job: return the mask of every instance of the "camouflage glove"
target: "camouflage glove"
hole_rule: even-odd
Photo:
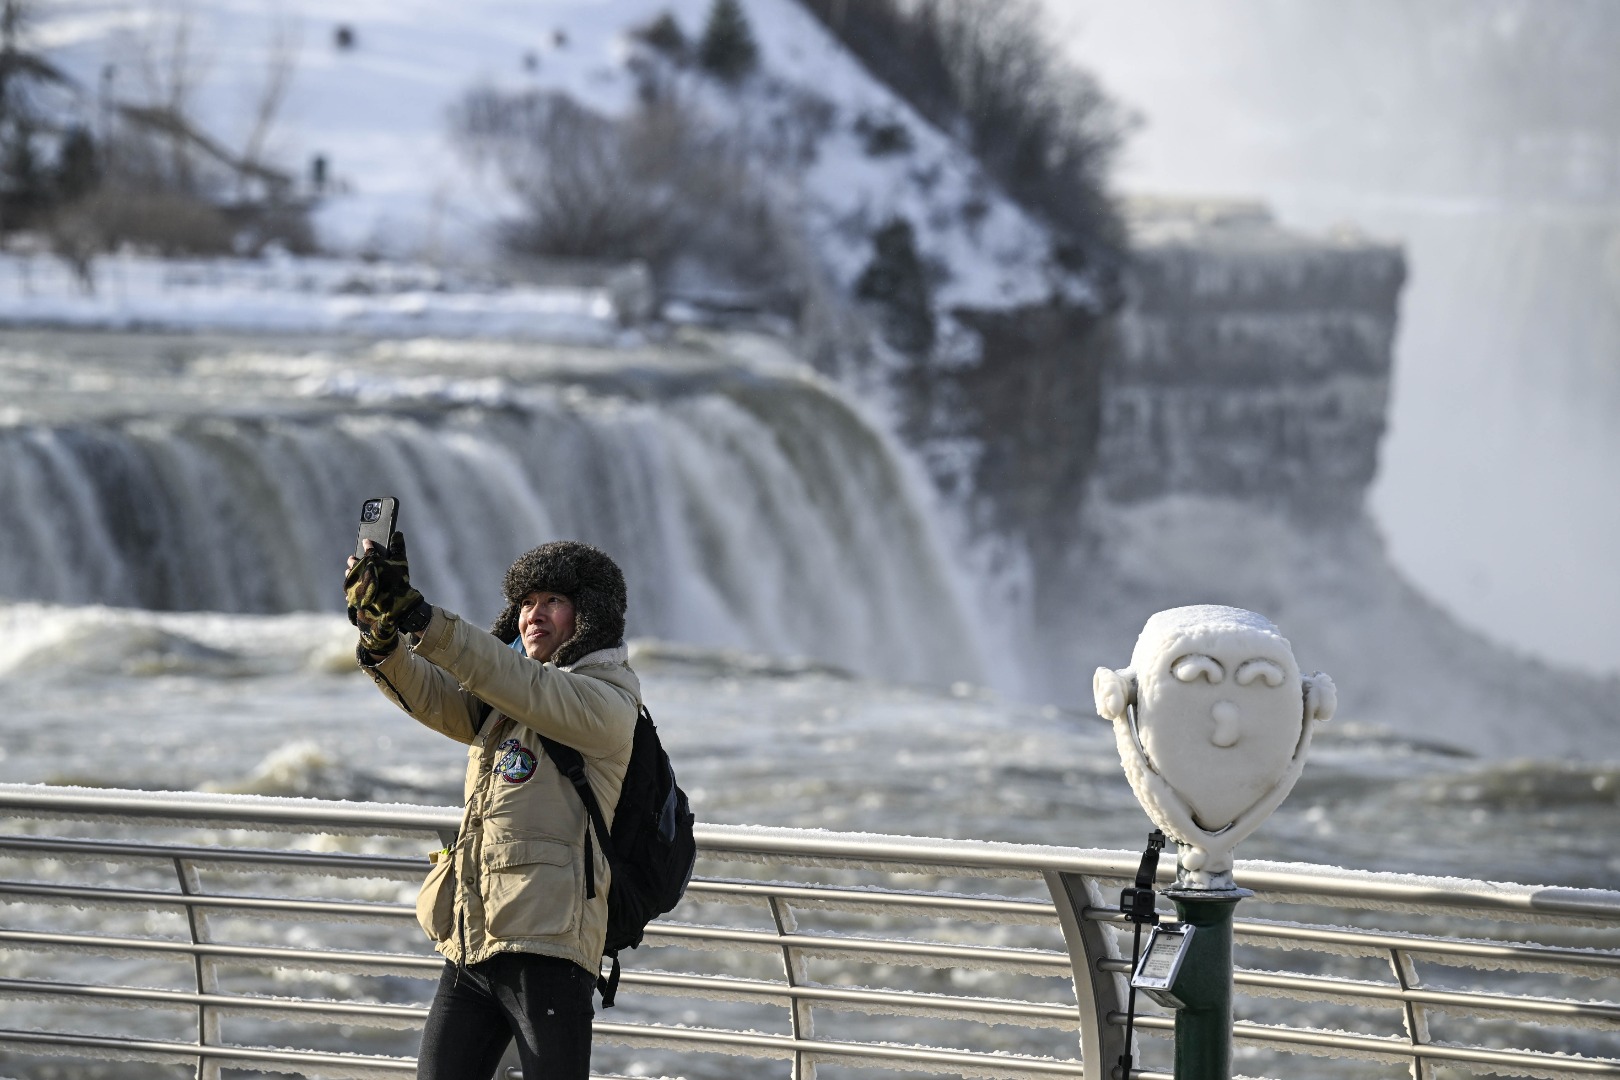
[[[391,620],[359,621],[361,647],[368,653],[375,657],[385,657],[396,648],[398,643],[398,628]]]
[[[345,578],[345,594],[351,622],[361,628],[361,645],[373,654],[384,655],[396,648],[399,629],[419,630],[426,621],[422,616],[431,612],[421,593],[410,585],[408,562],[403,534],[395,531],[385,552],[370,550],[350,568]]]

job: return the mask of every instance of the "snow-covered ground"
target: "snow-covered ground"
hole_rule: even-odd
[[[124,330],[153,328],[268,333],[503,338],[609,345],[625,335],[611,289],[478,282],[420,263],[372,263],[350,258],[187,259],[167,260],[125,253],[95,260],[94,288],[86,288],[63,261],[43,254],[0,254],[0,324]]]

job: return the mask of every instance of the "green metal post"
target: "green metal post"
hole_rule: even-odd
[[[1230,1080],[1232,1053],[1232,988],[1233,984],[1232,927],[1235,906],[1244,896],[1253,895],[1245,889],[1214,891],[1171,889],[1165,894],[1174,902],[1180,921],[1195,928],[1187,953],[1171,991],[1186,1006],[1175,1011],[1174,1080]]]

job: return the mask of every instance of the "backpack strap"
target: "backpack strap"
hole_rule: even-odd
[[[597,988],[601,996],[603,1009],[613,1007],[617,987],[620,980],[621,969],[617,949],[605,955],[610,957],[612,961],[610,973],[607,977],[598,974]]]
[[[587,898],[595,897],[593,861],[590,847],[592,829],[611,867],[616,864],[611,834],[585,770],[583,757],[577,749],[536,732],[546,752],[560,771],[575,787],[586,809],[592,826],[586,837],[586,854]],[[598,974],[597,989],[601,996],[603,1008],[614,1007],[616,990],[620,980],[621,968],[617,949],[604,954],[613,961],[608,976]],[[644,717],[651,721],[644,704],[638,707],[638,722]]]
[[[548,755],[579,793],[591,823],[586,836],[585,869],[587,898],[595,898],[594,856],[591,850],[591,834],[593,830],[611,866],[614,861],[611,834],[584,768],[583,757],[577,749],[558,742],[543,734],[538,735]]]
[[[609,828],[585,771],[583,757],[578,750],[540,733],[536,733],[548,755],[567,779],[573,784],[580,796],[595,830],[598,842],[610,865],[615,865],[617,861]],[[644,704],[638,706],[638,721],[644,717],[651,721]],[[589,858],[587,859],[587,874],[591,874]]]

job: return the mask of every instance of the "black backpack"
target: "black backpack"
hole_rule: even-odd
[[[686,795],[680,788],[649,713],[643,705],[639,711],[632,750],[617,803],[613,827],[610,832],[586,774],[580,752],[541,734],[546,753],[578,790],[593,825],[586,835],[586,898],[595,897],[591,834],[592,830],[612,869],[604,954],[613,960],[610,976],[597,978],[604,1008],[612,1008],[620,975],[619,950],[639,946],[647,923],[677,905],[690,881],[695,861],[694,819]]]

